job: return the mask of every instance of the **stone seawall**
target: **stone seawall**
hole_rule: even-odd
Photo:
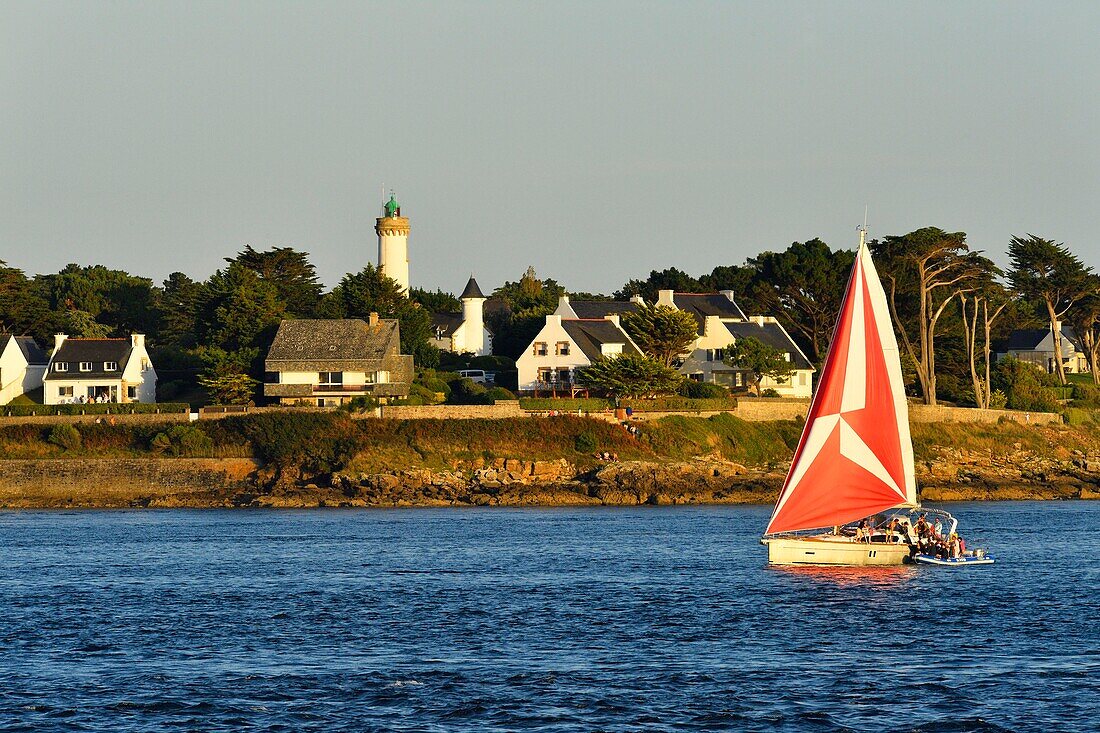
[[[188,423],[190,418],[188,413],[122,413],[116,414],[56,415],[22,416],[0,416],[0,426],[28,424],[46,425],[61,424],[80,424],[97,423],[122,424]]]
[[[381,414],[382,418],[401,419],[501,419],[523,417],[527,414],[521,409],[517,400],[498,400],[492,405],[442,405],[420,406],[381,406]]]

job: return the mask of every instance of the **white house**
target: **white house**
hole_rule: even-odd
[[[811,397],[814,366],[777,320],[767,316],[752,316],[745,320],[726,319],[714,315],[705,317],[703,332],[695,341],[689,353],[677,369],[687,377],[699,381],[718,384],[735,390],[747,387],[752,378],[745,371],[724,362],[730,348],[741,338],[752,337],[780,351],[795,369],[790,377],[781,381],[766,377],[761,380],[760,390],[773,389],[783,397]]]
[[[361,396],[370,396],[382,402],[407,396],[414,376],[413,356],[401,354],[399,322],[395,319],[383,319],[372,312],[366,321],[359,319],[307,319],[282,321],[265,360],[264,395],[279,404],[335,407]]]
[[[1032,364],[1050,373],[1056,373],[1057,369],[1056,362],[1053,330],[1049,327],[1044,329],[1026,329],[1013,331],[1010,335],[1005,351],[997,353],[998,360],[1008,357],[1013,357],[1021,361]],[[1067,373],[1083,373],[1088,371],[1088,360],[1072,328],[1056,322],[1056,326],[1060,329],[1062,357],[1064,368]]]
[[[0,351],[0,405],[9,403],[14,398],[42,387],[42,380],[47,368],[48,358],[44,351],[31,336],[12,336],[8,337]]]
[[[812,393],[812,376],[815,370],[812,364],[781,324],[775,318],[768,316],[746,316],[735,301],[733,292],[728,290],[710,294],[676,293],[671,290],[660,290],[657,303],[693,314],[698,326],[698,337],[684,356],[678,370],[687,377],[700,381],[719,384],[736,390],[747,386],[749,380],[745,370],[726,364],[724,360],[729,350],[739,338],[752,337],[780,351],[793,365],[795,370],[790,378],[780,381],[766,377],[761,380],[760,389],[773,389],[783,397],[810,397]]]
[[[157,376],[145,345],[145,335],[134,333],[129,339],[121,338],[96,339],[92,338],[70,338],[63,334],[55,334],[55,345],[44,380],[44,404],[63,404],[77,402],[105,402],[120,403],[139,402],[156,403],[156,386]]]
[[[479,356],[491,353],[491,334],[485,326],[483,308],[486,298],[472,275],[459,298],[462,305],[462,311],[457,313],[441,312],[433,314],[434,337],[431,342],[438,348],[455,353],[468,353]]]
[[[591,364],[600,357],[612,357],[622,354],[641,354],[640,350],[619,324],[619,316],[614,314],[598,319],[568,319],[556,314],[546,315],[546,323],[524,353],[516,362],[518,374],[518,390],[526,392],[551,391],[574,391],[574,370]]]

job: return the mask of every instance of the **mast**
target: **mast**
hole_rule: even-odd
[[[765,534],[820,528],[843,524],[897,506],[917,506],[911,442],[898,348],[881,282],[866,245],[866,226],[860,228],[860,242],[828,353],[800,442]]]

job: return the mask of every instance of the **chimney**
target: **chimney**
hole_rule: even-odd
[[[54,353],[57,353],[61,346],[63,342],[67,339],[67,334],[59,333],[54,335]]]
[[[562,318],[560,315],[552,314],[548,314],[546,317],[546,325],[555,325],[559,327],[561,326]]]
[[[722,295],[732,302],[735,302],[734,294],[734,290],[721,290],[720,293]]]
[[[620,316],[617,314],[610,314],[606,316],[605,315],[605,319],[611,322],[617,327],[621,327],[620,322]]]
[[[659,295],[657,304],[675,308],[674,299],[674,291],[670,289],[668,290],[659,290]]]
[[[145,345],[145,335],[138,333],[132,333],[131,338],[131,342],[133,350],[143,349]]]
[[[371,312],[369,315],[368,324],[371,330],[377,330],[379,325],[379,314],[376,312]]]
[[[640,306],[644,305],[645,303],[644,299],[639,295],[636,294],[630,297],[629,302],[636,304]]]

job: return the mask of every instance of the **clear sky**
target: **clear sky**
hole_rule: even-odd
[[[486,291],[518,277],[529,264],[573,290],[614,291],[627,280],[672,265],[696,274],[817,235],[834,245],[852,246],[867,204],[873,237],[930,225],[969,232],[970,243],[1001,261],[1010,235],[1028,232],[1064,241],[1091,265],[1100,267],[1100,42],[1100,3],[930,2],[548,3],[0,2],[0,258],[31,273],[56,271],[69,262],[106,264],[160,280],[176,269],[203,279],[243,246],[289,245],[309,252],[327,284],[377,258],[373,224],[382,203],[381,187],[394,188],[411,223],[411,276],[413,285],[459,291],[472,271]]]

